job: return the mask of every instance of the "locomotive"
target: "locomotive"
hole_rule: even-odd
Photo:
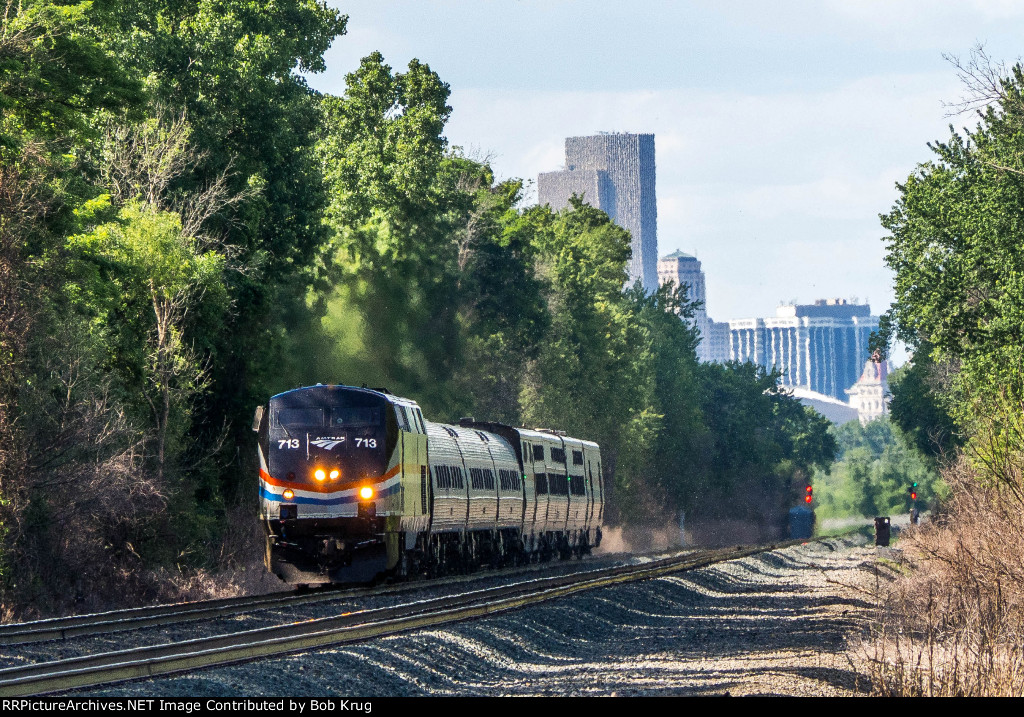
[[[257,409],[252,429],[258,433],[260,512],[266,531],[266,561],[269,569],[289,584],[372,582],[385,576],[434,575],[582,555],[600,544],[604,499],[600,450],[596,443],[566,436],[562,431],[523,428],[465,418],[457,426],[426,421],[417,402],[396,396],[386,390],[320,384],[279,393]]]

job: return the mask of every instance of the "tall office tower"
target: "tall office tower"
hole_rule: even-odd
[[[878,317],[871,316],[869,305],[850,304],[844,299],[817,300],[813,305],[779,306],[776,318],[734,320],[729,322],[730,330],[729,360],[750,361],[782,372],[781,384],[788,386],[800,386],[845,402],[845,390],[856,382],[869,355],[868,342],[871,332],[878,329]]]
[[[549,204],[556,211],[569,205],[569,199],[574,193],[582,196],[585,202],[607,213],[615,223],[631,232],[633,255],[628,269],[630,285],[639,279],[648,291],[654,291],[657,286],[657,262],[655,162],[654,134],[605,133],[594,136],[570,137],[565,140],[566,170],[539,174],[538,182],[539,204]]]

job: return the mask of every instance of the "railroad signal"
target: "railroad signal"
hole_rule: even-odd
[[[910,497],[911,501],[916,501],[918,496],[917,492],[918,482],[913,482],[908,490]]]
[[[808,484],[805,488],[805,498],[804,496],[805,503],[809,504],[813,502],[813,487]]]

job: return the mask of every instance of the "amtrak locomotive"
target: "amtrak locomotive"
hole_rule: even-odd
[[[426,422],[417,403],[382,390],[321,384],[284,392],[257,409],[253,427],[259,436],[259,479],[261,518],[267,531],[267,566],[285,581],[297,584],[367,582],[386,575],[410,576],[469,571],[481,565],[497,566],[585,554],[600,543],[604,501],[601,458],[598,444],[549,430],[517,428],[501,424],[462,419],[458,426]]]

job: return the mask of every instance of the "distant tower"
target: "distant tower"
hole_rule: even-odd
[[[585,202],[607,213],[614,222],[631,233],[633,255],[628,269],[630,285],[639,279],[649,293],[658,287],[656,223],[657,219],[655,178],[655,147],[653,134],[610,133],[581,137],[570,137],[565,140],[566,167],[564,171],[541,173],[538,179],[539,204],[549,204],[555,211],[565,208],[574,193],[582,196]]]
[[[850,397],[850,405],[857,410],[860,423],[863,425],[888,413],[888,405],[889,394],[887,381],[888,365],[876,352],[866,363],[860,379],[850,388],[845,391]]]
[[[700,307],[694,311],[693,324],[699,329],[702,340],[697,349],[698,358],[703,361],[710,360],[707,354],[709,331],[709,321],[706,308],[705,291],[705,278],[699,259],[681,251],[677,251],[660,259],[658,263],[658,272],[659,286],[671,282],[677,287],[685,286],[687,290],[687,298],[691,301],[700,303]]]

